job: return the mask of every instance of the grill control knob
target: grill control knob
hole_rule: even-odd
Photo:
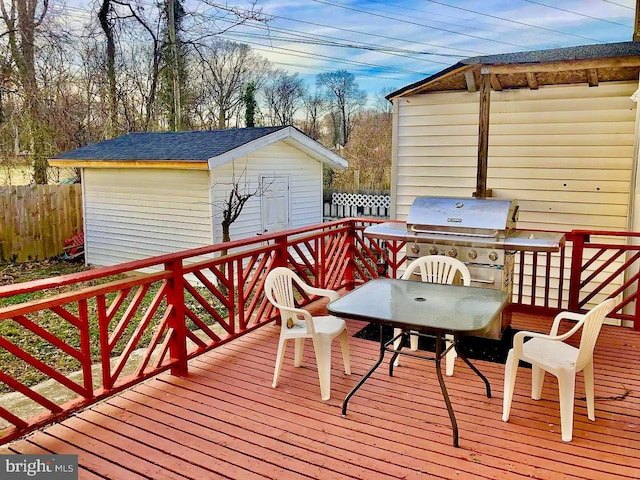
[[[429,248],[429,253],[430,255],[434,255],[438,254],[438,250],[437,246],[434,245]]]
[[[478,255],[476,250],[474,249],[473,249],[468,252],[468,257],[471,259],[476,259]]]
[[[454,258],[457,257],[458,252],[457,249],[452,247],[452,248],[448,250],[447,255]]]
[[[492,261],[496,261],[498,258],[498,253],[494,251],[493,251],[489,253],[488,258]]]
[[[420,252],[420,246],[416,243],[414,243],[411,247],[411,249],[412,253],[417,254],[421,253]]]

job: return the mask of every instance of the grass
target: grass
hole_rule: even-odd
[[[80,370],[80,362],[43,338],[27,329],[13,319],[0,321],[0,338],[6,339],[37,359],[64,374]],[[16,264],[0,264],[0,286],[88,270],[82,263],[51,259],[45,261]],[[30,320],[76,349],[80,344],[80,335],[76,327],[51,310],[42,310],[28,316]],[[3,372],[30,387],[48,378],[45,374],[18,358],[5,349],[0,348],[0,366]],[[77,290],[78,288],[102,284],[125,277],[124,274],[85,282],[81,285],[72,285],[5,298],[0,298],[0,308],[49,296]],[[124,349],[160,287],[160,282],[155,282],[149,289],[124,333],[114,347],[111,356],[118,356]],[[90,298],[88,303],[91,357],[94,364],[100,361],[99,328],[97,318],[97,307],[95,298]],[[149,345],[153,334],[165,311],[166,303],[164,299],[136,346],[140,348]],[[187,295],[185,301],[209,326],[216,323],[204,308]],[[125,312],[136,292],[135,288],[130,292],[110,323],[108,328],[110,333],[116,328],[120,316]],[[212,294],[208,290],[199,292],[220,312],[224,312],[224,308],[212,299]],[[77,316],[77,303],[70,303],[63,307],[70,313]],[[7,385],[0,383],[0,393],[11,391]],[[114,300],[116,293],[106,295],[108,305]],[[189,320],[190,328],[194,328]]]

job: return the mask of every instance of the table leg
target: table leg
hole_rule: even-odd
[[[345,398],[343,402],[342,411],[342,416],[346,417],[347,408],[349,400],[373,373],[382,362],[384,358],[385,350],[386,352],[382,325],[380,325],[380,353],[379,357],[377,361],[370,369],[360,380],[352,390],[348,394]]]
[[[439,333],[436,335],[435,356],[435,364],[436,372],[440,386],[451,421],[453,433],[453,447],[459,447],[458,436],[458,430],[457,423],[450,399],[448,393],[441,370],[441,361],[443,354],[442,341],[443,343],[443,335]]]
[[[389,376],[393,376],[394,364],[397,357],[399,356],[400,352],[399,352],[403,347],[405,343],[408,339],[406,334],[407,332],[403,330],[399,335],[400,339],[400,344],[398,350],[394,352],[390,361],[389,368]],[[386,344],[391,344],[399,337],[395,337],[389,342]]]
[[[485,384],[486,390],[486,395],[488,399],[492,397],[490,384],[488,380],[477,367],[470,362],[467,357],[458,350],[457,349],[457,353],[460,358],[482,379]]]

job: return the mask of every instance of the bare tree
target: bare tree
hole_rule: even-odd
[[[8,9],[4,0],[0,4],[0,11],[5,27],[12,59],[17,68],[18,75],[24,96],[24,106],[25,122],[31,145],[31,153],[33,161],[33,179],[36,184],[47,184],[47,162],[45,148],[45,139],[41,114],[41,100],[39,93],[36,72],[36,38],[43,21],[47,14],[49,5],[47,0],[10,0]]]
[[[353,74],[350,73],[345,70],[337,70],[339,71],[318,74],[316,78],[316,85],[324,89],[325,93],[325,97],[331,109],[336,125],[340,127],[336,141],[343,146],[348,142],[354,115],[366,105],[367,95],[365,91],[360,90]]]
[[[349,162],[349,168],[336,173],[333,179],[333,188],[339,188],[356,191],[363,189],[390,189],[391,173],[391,152],[392,148],[391,129],[392,117],[390,113],[370,110],[358,115],[350,136],[349,141],[341,153]],[[375,138],[375,142],[370,141]]]
[[[306,115],[305,121],[302,126],[302,131],[314,140],[319,140],[321,135],[320,128],[320,120],[326,109],[326,104],[323,97],[319,91],[317,89],[312,93],[308,94],[303,98],[303,102]]]
[[[390,115],[392,114],[393,106],[391,101],[387,100],[386,96],[397,89],[393,87],[388,86],[382,88],[376,93],[374,101],[374,109],[379,112],[386,113]]]
[[[297,74],[288,74],[282,69],[277,69],[269,73],[263,91],[266,107],[266,115],[271,125],[289,125],[294,123],[294,116],[298,110],[303,106],[306,90],[303,80]]]
[[[238,111],[242,103],[243,89],[252,80],[258,88],[262,83],[264,76],[268,69],[268,61],[260,56],[252,52],[248,45],[217,39],[209,45],[198,48],[201,58],[200,66],[204,71],[204,87],[208,89],[207,93],[213,104],[213,111],[216,127],[220,129],[228,128],[231,119]]]
[[[230,230],[232,225],[240,216],[247,202],[254,197],[261,197],[269,188],[272,185],[273,181],[266,183],[262,182],[257,184],[252,187],[250,182],[247,177],[247,165],[245,165],[239,176],[236,176],[235,161],[231,163],[232,172],[229,184],[217,184],[220,186],[227,189],[224,199],[214,206],[221,210],[222,243],[229,242],[231,238]],[[221,253],[222,257],[228,253],[228,249],[222,249]]]
[[[246,178],[246,167],[238,178],[233,177],[232,182],[229,187],[228,195],[222,208],[222,218],[221,222],[222,232],[222,242],[227,242],[231,240],[230,231],[230,227],[239,217],[247,201],[256,196],[261,197],[267,189],[264,186],[259,184],[254,188],[250,188],[249,183]]]

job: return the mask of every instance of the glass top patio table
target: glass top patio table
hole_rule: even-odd
[[[327,309],[333,315],[391,325],[400,328],[463,334],[480,334],[488,328],[495,317],[500,314],[508,299],[506,293],[498,290],[452,285],[445,285],[416,281],[381,278],[369,281],[329,304]]]
[[[441,360],[446,353],[442,347],[444,334],[453,334],[454,340],[453,347],[459,335],[479,335],[488,329],[492,322],[508,304],[508,296],[504,291],[453,285],[446,285],[407,280],[382,278],[369,281],[327,305],[327,310],[333,315],[372,322],[380,325],[380,354],[377,361],[345,398],[341,412],[345,417],[349,400],[373,373],[382,362],[386,352],[393,353],[390,363],[389,375],[393,375],[393,362],[398,354],[409,355],[435,360],[436,372],[452,425],[454,446],[458,447],[458,431],[457,424],[441,370]],[[436,345],[434,358],[421,355],[392,348],[395,339],[385,341],[382,334],[382,325],[390,325],[403,329],[403,334],[411,329],[434,336],[436,340]],[[486,377],[458,350],[458,356],[485,382],[487,397],[491,397],[490,385]]]

